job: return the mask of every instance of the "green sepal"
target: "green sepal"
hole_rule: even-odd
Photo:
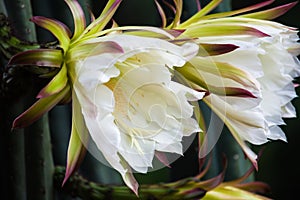
[[[98,42],[95,42],[78,44],[72,48],[70,48],[66,57],[66,63],[69,63],[69,61],[73,62],[77,60],[82,60],[88,57],[98,55],[105,53],[123,53],[123,50],[121,46],[115,42],[109,41],[102,41]]]
[[[50,110],[64,98],[70,91],[70,86],[67,85],[62,91],[56,94],[40,99],[36,102],[29,108],[15,119],[12,126],[12,129],[19,128],[23,128],[33,123],[41,117],[42,115]]]
[[[198,74],[199,79],[201,79],[201,73],[204,72],[219,76],[221,78],[227,78],[232,80],[244,86],[245,87],[249,87],[254,89],[258,89],[260,87],[258,82],[255,78],[245,71],[234,66],[228,63],[222,62],[220,62],[204,59],[200,57],[196,57],[189,62],[191,63],[186,64],[182,70],[186,71],[191,70],[190,74],[192,75],[194,74]],[[206,82],[208,81],[206,80],[202,80]]]
[[[85,155],[87,150],[85,147],[87,144],[89,137],[88,129],[87,128],[81,111],[81,107],[76,95],[74,91],[72,93],[72,125],[71,136],[69,141],[67,157],[67,163],[65,176],[63,182],[63,186],[65,183],[72,174],[77,170],[81,163]]]
[[[175,4],[175,11],[174,15],[175,14],[173,22],[167,27],[170,28],[177,28],[175,27],[179,26],[180,22],[180,20],[182,13],[183,4],[182,0],[173,0]]]
[[[269,5],[275,1],[276,0],[270,0],[263,2],[243,8],[236,10],[224,12],[210,14],[202,17],[201,20],[213,19],[218,18],[222,18],[236,15],[247,12],[261,8],[265,6]]]
[[[222,1],[223,0],[212,0],[208,5],[203,8],[197,13],[187,20],[178,26],[178,28],[185,28],[191,24],[198,22],[199,20],[208,13],[210,12],[219,5]]]
[[[34,50],[30,50],[16,54],[9,60],[8,65],[9,66],[26,66],[53,67],[60,68],[62,63],[63,59],[62,51],[57,49],[36,49]]]
[[[161,27],[164,28],[166,27],[167,23],[167,18],[165,13],[163,9],[160,4],[159,4],[157,0],[154,0],[158,11],[160,15],[162,23]]]
[[[215,190],[208,191],[204,197],[203,196],[202,200],[215,200],[220,199],[225,200],[242,199],[261,200],[272,200],[269,198],[265,197],[258,194],[253,193],[233,186],[229,186],[221,184],[221,185],[214,189]]]
[[[84,13],[80,5],[77,0],[65,0],[65,1],[69,7],[72,13],[73,18],[74,22],[74,33],[72,37],[72,39],[76,39],[84,30],[86,26],[86,21]]]
[[[122,0],[109,0],[107,3],[100,16],[93,21],[88,26],[79,37],[77,37],[75,41],[72,43],[75,43],[80,40],[84,37],[85,39],[91,37],[89,36],[95,37],[97,37],[92,35],[96,34],[104,29],[105,27],[112,18],[117,9],[120,4]]]
[[[37,96],[37,98],[44,98],[50,96],[59,92],[63,90],[67,84],[68,83],[67,70],[65,63],[60,70],[46,86],[41,90]]]
[[[266,10],[253,13],[246,14],[244,15],[240,15],[240,17],[253,18],[257,19],[270,20],[274,19],[284,14],[296,5],[299,2],[294,2],[290,3],[273,8]]]
[[[66,51],[68,47],[70,42],[71,32],[67,26],[61,22],[57,20],[52,19],[41,16],[35,16],[31,18],[31,22],[32,21],[39,26],[51,32],[58,40],[63,50]]]
[[[268,37],[269,35],[259,30],[245,25],[237,24],[227,24],[226,21],[214,21],[217,23],[211,23],[207,21],[209,23],[203,23],[195,24],[189,27],[179,38],[182,36],[187,36],[192,38],[205,37],[223,36],[242,35],[249,35],[257,37]],[[220,26],[222,27],[220,30]]]

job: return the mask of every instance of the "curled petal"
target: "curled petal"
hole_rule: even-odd
[[[271,20],[276,18],[284,14],[289,10],[295,6],[298,2],[294,2],[290,3],[280,6],[270,9],[258,12],[242,15],[240,15],[241,17],[254,18],[258,19]]]
[[[198,24],[200,25],[195,24],[185,31],[184,35],[187,35],[194,38],[203,37],[224,36],[232,36],[236,35],[238,36],[242,35],[246,35],[258,37],[268,37],[269,35],[255,28],[247,26],[248,25],[237,25],[233,23],[232,24],[228,24],[222,23],[224,24]],[[220,26],[222,26],[222,29],[220,29]]]
[[[75,39],[84,31],[86,24],[85,16],[83,11],[80,5],[77,0],[65,0],[65,1],[69,7],[72,13],[74,22],[74,33],[72,39]]]
[[[202,17],[201,20],[208,19],[220,18],[227,17],[235,15],[242,13],[248,12],[253,10],[261,8],[265,6],[269,5],[275,1],[276,0],[269,0],[251,6],[236,10],[225,12],[215,13],[207,15]]]
[[[178,29],[174,30],[165,30],[160,28],[147,26],[125,26],[123,27],[117,27],[108,29],[98,32],[93,35],[95,37],[89,37],[89,39],[101,36],[114,32],[118,32],[123,31],[123,34],[130,35],[141,36],[157,38],[169,39],[173,39],[182,33],[183,31]]]
[[[155,3],[157,7],[159,13],[162,21],[162,23],[161,27],[165,28],[167,23],[167,20],[166,15],[163,9],[160,4],[159,4],[157,0],[155,0]]]
[[[180,28],[184,28],[198,21],[204,16],[211,11],[216,7],[223,1],[221,0],[212,0],[208,5],[203,8],[197,13],[193,16],[178,26]]]
[[[8,65],[11,66],[25,66],[32,65],[42,67],[44,66],[49,67],[55,67],[59,68],[60,67],[63,60],[63,56],[61,50],[53,49],[37,49],[35,50],[30,50],[19,53],[15,55],[9,60]]]
[[[182,0],[173,0],[175,4],[175,14],[174,19],[170,26],[169,27],[175,28],[180,24],[180,20],[182,12],[183,3]]]
[[[109,0],[107,3],[100,16],[93,21],[85,30],[83,34],[84,34],[84,37],[87,37],[95,34],[103,29],[111,19],[114,14],[119,6],[122,0]]]
[[[59,21],[40,16],[35,16],[31,18],[31,21],[43,28],[47,29],[48,30],[58,39],[63,50],[64,49],[66,51],[70,41],[71,32],[66,25]]]

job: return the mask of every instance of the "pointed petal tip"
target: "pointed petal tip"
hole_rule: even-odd
[[[262,37],[270,37],[272,36],[268,34],[261,31],[259,31],[258,33],[257,31],[257,36]]]
[[[139,197],[138,191],[139,185],[137,182],[133,185],[132,185],[130,189],[134,192],[137,197]]]
[[[167,156],[163,153],[161,152],[156,151],[155,154],[156,158],[165,166],[169,168],[171,168],[170,163],[168,160]]]
[[[65,176],[61,185],[61,187],[64,187],[65,184],[69,178],[71,174],[70,174],[67,170]]]
[[[75,166],[67,166],[66,168],[65,177],[64,178],[61,186],[63,187],[70,177],[74,172]]]
[[[35,97],[38,99],[45,97],[45,94],[41,93],[40,93]]]
[[[258,164],[257,160],[258,158],[256,154],[255,157],[252,157],[248,156],[248,158],[252,164],[255,170],[258,171]]]
[[[291,9],[292,8],[298,3],[298,1],[294,1],[296,2],[293,2],[278,6],[270,9],[257,12],[253,13],[251,13],[243,15],[244,17],[248,17],[253,18],[267,20],[271,20],[281,16]]]
[[[12,134],[15,130],[20,129],[18,127],[14,127],[12,126],[10,130],[10,131]]]
[[[21,115],[17,117],[13,122],[11,130],[12,131],[16,129],[24,128],[25,126],[25,125],[19,122],[21,117]]]
[[[258,171],[258,165],[256,161],[252,163],[254,164],[253,165],[256,171]]]
[[[37,19],[41,17],[39,16],[33,16],[29,19],[31,22],[35,22],[37,20],[39,20]]]

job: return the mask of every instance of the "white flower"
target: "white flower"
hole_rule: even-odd
[[[297,31],[294,29],[275,22],[239,17],[226,18],[204,21],[194,26],[196,27],[202,24],[209,23],[213,25],[222,24],[233,26],[249,27],[256,31],[254,33],[242,32],[238,35],[232,34],[221,36],[206,36],[197,38],[197,44],[203,44],[234,45],[236,48],[227,52],[209,56],[200,56],[193,58],[190,62],[205,83],[211,93],[204,100],[224,121],[246,153],[252,162],[256,165],[256,156],[243,141],[247,141],[253,144],[262,144],[272,140],[280,139],[286,141],[286,136],[278,126],[284,124],[283,118],[292,117],[296,116],[295,110],[290,101],[297,96],[292,82],[294,78],[300,75],[300,66],[299,61],[296,56],[299,52],[299,48]],[[217,93],[214,87],[223,88],[226,97]],[[203,63],[213,63],[210,69],[203,67]],[[229,95],[226,88],[237,89]],[[245,98],[247,92],[251,95]],[[195,38],[196,33],[192,32]],[[212,73],[212,69],[217,70]],[[186,34],[188,35],[189,28]]]
[[[127,185],[137,192],[137,185],[131,173],[129,166],[138,172],[146,173],[151,164],[156,151],[182,154],[182,137],[201,131],[197,122],[193,117],[193,108],[188,101],[196,101],[202,98],[205,93],[197,92],[172,80],[171,71],[173,66],[179,67],[183,66],[189,58],[197,53],[198,45],[187,43],[182,46],[177,46],[163,40],[124,35],[117,35],[93,39],[84,43],[94,43],[113,42],[119,45],[123,52],[106,53],[98,54],[93,53],[84,60],[79,60],[74,63],[75,67],[73,82],[73,107],[80,107],[87,129],[96,145],[110,165],[121,173]]]

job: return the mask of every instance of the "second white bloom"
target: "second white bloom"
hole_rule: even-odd
[[[188,43],[182,46],[178,46],[162,40],[132,36],[121,35],[117,36],[111,36],[94,39],[86,43],[101,43],[109,41],[119,45],[121,51],[97,54],[93,53],[84,60],[75,61],[74,82],[74,106],[80,107],[87,129],[96,145],[110,165],[121,173],[125,182],[136,192],[137,184],[131,174],[130,167],[139,172],[145,173],[151,165],[156,152],[168,152],[182,154],[182,137],[201,131],[197,122],[193,117],[193,108],[189,101],[196,101],[202,98],[204,93],[195,91],[172,80],[171,70],[173,66],[179,67],[184,65],[192,56],[196,55],[198,49],[197,45]]]

